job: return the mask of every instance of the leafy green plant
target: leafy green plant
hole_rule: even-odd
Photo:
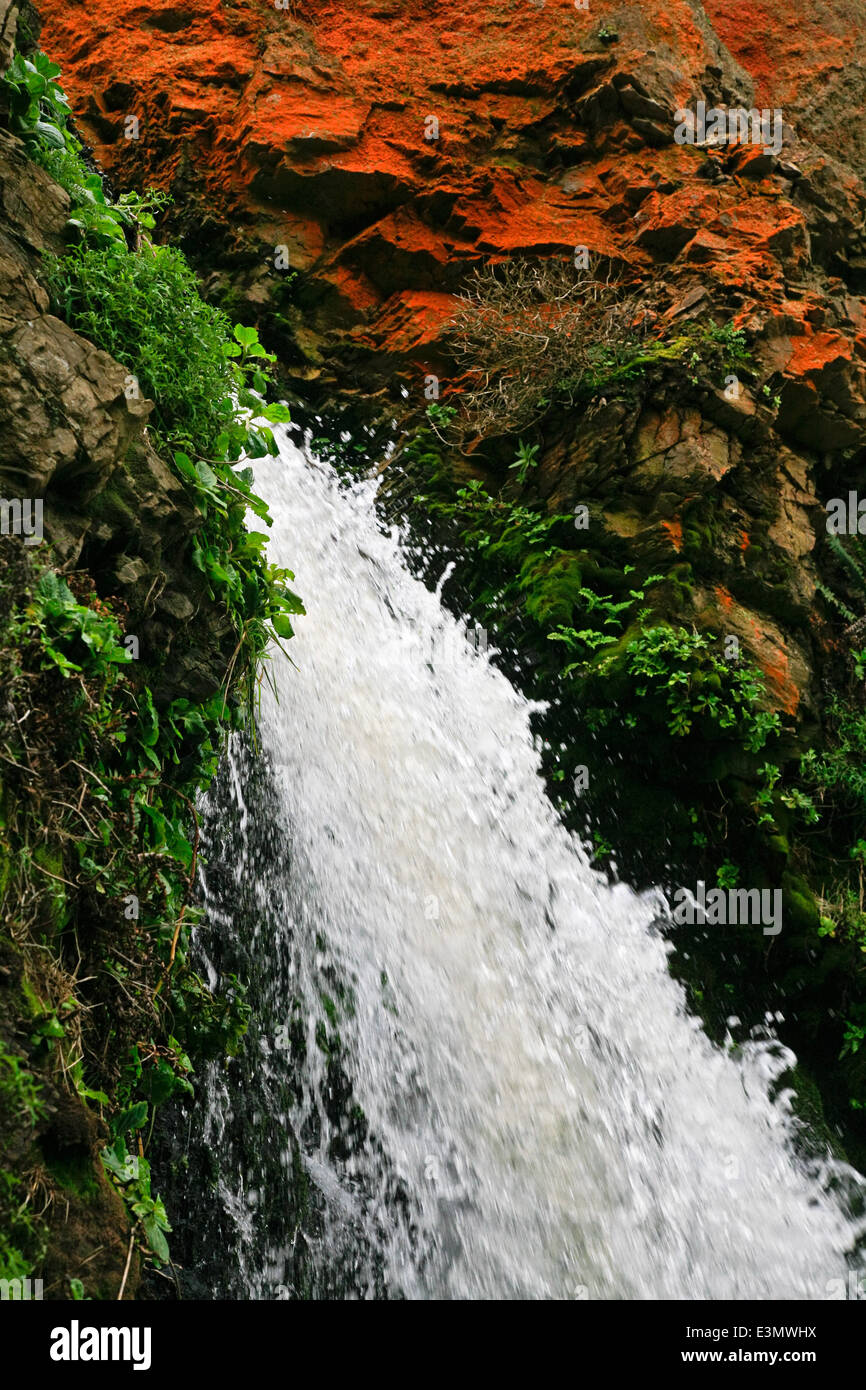
[[[775,794],[774,789],[781,776],[781,769],[773,764],[767,763],[758,770],[763,780],[763,784],[756,794],[755,799],[755,808],[758,814],[758,826],[774,826],[775,822],[772,812]]]
[[[57,997],[31,1016],[31,1056],[102,1112],[112,1138],[102,1158],[155,1260],[166,1262],[169,1225],[143,1153],[156,1108],[193,1089],[194,1067],[201,1059],[238,1051],[249,1017],[242,984],[231,976],[217,998],[189,965],[191,930],[203,917],[192,897],[199,851],[195,797],[214,775],[225,732],[248,722],[266,643],[292,637],[292,617],[304,609],[289,585],[291,572],[267,563],[264,532],[246,528],[249,511],[269,524],[267,506],[254,492],[248,460],[277,452],[272,426],[288,420],[286,407],[264,403],[272,358],[252,328],[231,321],[202,300],[193,274],[178,251],[153,245],[148,234],[167,197],[154,192],[111,200],[68,129],[55,65],[38,55],[15,64],[4,86],[13,117],[35,159],[70,193],[72,249],[45,265],[55,310],[126,366],[140,393],[153,398],[150,438],[177,475],[204,519],[190,543],[190,555],[234,624],[237,640],[221,690],[204,700],[179,699],[157,706],[143,663],[131,662],[111,600],[101,601],[81,576],[62,578],[42,556],[22,555],[13,569],[0,564],[0,673],[3,687],[4,835],[9,842],[0,879],[0,907],[15,919],[25,901],[31,914],[16,931],[43,956],[74,998]],[[25,1274],[38,1254],[38,1239],[26,1223],[8,1216],[19,1179],[0,1171],[0,1214],[17,1241],[7,1249],[0,1234],[0,1269]],[[0,1100],[15,1098],[15,1113],[34,1123],[41,1104],[37,1083],[19,1059],[0,1057]],[[68,942],[95,967],[73,978],[63,968]],[[26,724],[33,702],[48,715]],[[141,1148],[136,1156],[126,1149],[129,1135]]]
[[[33,157],[69,194],[72,206],[66,225],[67,232],[88,246],[106,248],[113,243],[121,248],[156,226],[156,217],[172,200],[166,191],[151,188],[144,195],[133,191],[121,195],[114,203],[105,194],[100,176],[85,165],[79,143],[68,135],[66,148],[60,149],[41,145],[34,148]]]
[[[22,1192],[23,1182],[11,1171],[0,1167],[0,1279],[24,1279],[30,1276],[44,1251],[44,1231],[40,1223],[33,1215],[27,1205],[26,1192]]]
[[[426,414],[431,426],[435,429],[440,430],[446,427],[455,416],[457,412],[454,406],[445,405],[439,402],[433,401],[428,404]]]
[[[43,53],[37,51],[26,57],[18,52],[0,82],[8,101],[12,128],[29,143],[61,149],[67,145],[66,119],[69,113],[69,104],[64,92],[55,80],[62,70]]]
[[[527,445],[525,441],[519,441],[517,457],[513,463],[509,465],[510,469],[515,470],[518,483],[522,486],[525,484],[529,470],[538,466],[539,444]]]
[[[866,572],[860,559],[845,544],[839,536],[831,533],[826,536],[827,542],[830,549],[846,570],[861,598],[866,601]],[[859,537],[850,537],[849,546],[859,549]]]
[[[618,634],[624,627],[624,615],[632,611],[636,603],[644,600],[649,587],[664,581],[664,575],[654,574],[643,580],[640,589],[629,589],[627,599],[616,602],[611,595],[600,595],[583,585],[578,591],[578,597],[583,600],[588,617],[605,627],[614,627]],[[592,628],[578,630],[561,625],[553,632],[548,634],[548,640],[564,642],[570,651],[581,652],[581,645],[593,652],[601,647],[616,644],[619,636]],[[566,676],[586,665],[586,659],[566,665],[563,672]],[[634,566],[625,566],[624,574],[632,570]]]
[[[42,1251],[43,1235],[40,1225],[28,1208],[20,1177],[5,1167],[0,1167],[0,1279],[23,1279],[29,1276]],[[14,1137],[22,1136],[33,1130],[46,1111],[41,1084],[23,1057],[0,1046],[0,1133],[3,1137],[5,1154]]]
[[[108,248],[78,247],[51,265],[48,278],[58,313],[129,368],[142,393],[155,399],[153,439],[189,489],[206,522],[192,542],[192,558],[233,617],[239,641],[227,679],[239,668],[250,673],[272,637],[282,641],[293,636],[292,617],[305,610],[290,586],[291,572],[263,560],[267,535],[244,524],[247,509],[270,525],[267,504],[252,490],[253,473],[246,460],[278,451],[270,425],[289,420],[285,406],[264,404],[259,394],[269,385],[265,365],[275,359],[261,344],[255,329],[239,324],[232,327],[220,310],[201,301],[194,275],[179,252],[172,248],[150,247],[145,255],[112,245]]]
[[[687,811],[688,819],[692,827],[691,836],[691,842],[693,847],[701,849],[706,848],[709,842],[708,837],[700,828],[700,815],[697,807],[689,807]]]
[[[820,819],[820,814],[811,796],[799,787],[791,786],[777,792],[775,788],[782,778],[781,768],[768,762],[758,770],[763,780],[763,785],[756,794],[754,803],[758,814],[758,825],[775,826],[775,818],[772,812],[776,800],[789,810],[797,812],[807,824],[815,824]]]
[[[5,95],[9,108],[11,126],[25,141],[34,160],[45,168],[68,193],[72,202],[72,212],[67,227],[91,242],[103,246],[114,242],[125,246],[128,234],[136,235],[143,229],[152,229],[155,223],[153,214],[171,201],[167,193],[154,189],[143,195],[133,192],[122,195],[114,204],[106,197],[99,174],[88,167],[83,156],[83,147],[68,128],[70,110],[67,98],[57,80],[62,69],[39,50],[24,55],[18,52],[0,82],[0,89]]]
[[[839,1055],[841,1059],[847,1055],[854,1055],[858,1053],[866,1041],[866,1011],[861,1007],[857,1012],[857,1019],[846,1019],[843,1045]]]
[[[836,694],[830,700],[827,712],[829,734],[824,748],[820,753],[813,749],[808,751],[801,760],[801,772],[806,782],[814,787],[822,801],[836,804],[839,814],[855,817],[861,816],[866,807],[866,710]]]
[[[201,916],[188,902],[197,852],[189,837],[190,793],[208,781],[215,769],[226,702],[223,695],[199,705],[181,699],[158,712],[146,686],[134,686],[116,618],[94,595],[89,604],[73,595],[65,580],[47,570],[33,585],[32,599],[13,622],[11,648],[17,655],[29,699],[34,677],[69,686],[70,709],[78,712],[64,728],[66,744],[54,745],[67,776],[41,812],[41,833],[67,846],[60,881],[89,899],[91,920],[101,900],[118,954],[105,953],[99,972],[105,990],[115,982],[127,1021],[112,1026],[115,1048],[131,1037],[128,1063],[113,1086],[108,1078],[99,1089],[88,1082],[94,1066],[68,1039],[68,1021],[77,1007],[72,1001],[36,1013],[30,1025],[33,1057],[44,1060],[57,1050],[80,1098],[105,1106],[115,1141],[152,1123],[154,1109],[180,1092],[192,1092],[189,1048],[205,1038],[201,1055],[234,1046],[245,1029],[248,1010],[228,999],[216,1000],[186,965],[190,928]],[[149,1190],[149,1170],[141,1166],[122,1187],[156,1255],[165,1258],[161,1205]],[[41,871],[23,835],[9,891],[14,899],[29,894],[20,886]],[[140,913],[128,923],[129,939],[119,933],[117,901],[140,904]],[[172,1030],[161,1019],[156,1003],[165,985]]]
[[[728,861],[726,861],[716,869],[716,882],[718,887],[722,889],[733,889],[737,887],[739,882],[740,872],[738,866]]]
[[[143,396],[155,401],[151,428],[165,446],[184,447],[204,458],[238,456],[246,447],[254,458],[267,452],[271,441],[265,432],[250,424],[243,410],[251,404],[250,385],[264,390],[266,378],[256,365],[260,359],[273,360],[258,342],[256,331],[239,325],[235,333],[221,310],[202,301],[194,274],[177,248],[154,246],[143,256],[119,247],[99,248],[84,246],[74,248],[49,266],[48,279],[54,302],[64,319],[133,372]]]
[[[849,624],[853,624],[856,620],[857,615],[841,600],[837,594],[822,582],[818,581],[815,587],[828,604],[832,608],[841,614]]]
[[[853,626],[866,611],[866,554],[862,538],[858,535],[843,537],[831,533],[826,536],[827,548],[839,563],[839,571],[842,582],[847,586],[847,596],[859,606],[859,614],[853,611],[836,590],[819,581],[815,587],[831,608],[840,614],[849,626]],[[856,679],[860,681],[866,678],[866,651],[853,651],[851,655]]]
[[[765,686],[758,672],[745,665],[733,667],[713,652],[711,638],[696,631],[659,625],[644,630],[626,648],[627,667],[637,680],[636,693],[642,698],[654,693],[663,695],[667,706],[669,732],[678,738],[688,735],[696,718],[706,718],[723,731],[736,731],[748,752],[760,752],[769,737],[780,730],[779,715],[759,707]]]
[[[0,1049],[0,1118],[5,1126],[15,1120],[23,1119],[33,1126],[44,1112],[44,1105],[40,1094],[41,1088],[30,1069],[26,1066],[23,1057]]]
[[[128,1153],[125,1140],[122,1135],[102,1151],[101,1156],[105,1170],[119,1191],[136,1222],[141,1224],[150,1251],[158,1264],[166,1263],[171,1259],[166,1236],[171,1230],[163,1203],[151,1194],[151,1169],[146,1158]]]
[[[46,663],[53,663],[66,677],[72,673],[95,672],[103,663],[109,666],[128,664],[131,660],[129,653],[120,643],[121,634],[115,621],[108,621],[91,607],[78,603],[64,580],[53,571],[47,570],[39,577],[33,601],[25,615],[40,635]]]
[[[750,358],[745,330],[735,328],[733,320],[723,325],[718,325],[711,323],[704,326],[703,334],[707,342],[719,345],[724,351],[724,360],[726,365],[745,364],[749,362]]]
[[[423,502],[430,512],[459,522],[461,543],[478,551],[487,551],[487,561],[497,559],[505,563],[514,558],[525,558],[527,551],[551,546],[551,533],[564,523],[572,524],[573,518],[567,514],[548,514],[537,508],[524,506],[507,499],[491,496],[480,479],[473,479],[457,490],[453,502],[426,497],[415,499]]]
[[[586,368],[580,372],[567,374],[558,380],[553,398],[561,403],[578,405],[600,396],[608,397],[619,393],[652,370],[669,364],[685,368],[690,381],[697,386],[702,379],[715,380],[723,370],[749,371],[752,359],[743,330],[734,329],[733,323],[721,326],[711,323],[691,322],[674,336],[642,341],[633,336],[617,343],[596,343],[588,351]]]
[[[793,787],[782,792],[780,798],[783,805],[789,809],[799,812],[807,824],[814,824],[820,819],[820,814],[811,797],[799,788]]]

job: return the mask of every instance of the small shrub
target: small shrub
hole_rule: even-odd
[[[676,738],[686,738],[699,720],[707,731],[711,726],[737,740],[748,753],[760,752],[770,737],[780,732],[781,722],[778,714],[762,708],[764,685],[760,672],[747,665],[732,666],[713,650],[714,637],[684,628],[660,624],[642,627],[639,635],[626,643],[624,652],[620,649],[599,656],[588,670],[596,683],[624,665],[637,703],[647,711],[642,726],[651,727],[650,706],[661,706],[669,734]],[[604,728],[617,716],[614,708],[589,708],[586,719],[592,728]]]
[[[69,114],[69,104],[64,92],[55,80],[62,70],[42,52],[37,51],[26,56],[18,52],[0,81],[8,104],[11,128],[29,145],[63,149],[67,143],[66,121]]]
[[[305,610],[288,585],[292,573],[266,563],[263,553],[267,534],[245,527],[247,507],[269,525],[268,505],[252,491],[252,469],[236,466],[244,455],[254,458],[277,451],[270,427],[253,421],[255,416],[276,422],[288,420],[288,411],[281,405],[266,406],[257,393],[265,390],[269,380],[262,364],[274,360],[259,342],[256,330],[239,324],[233,328],[221,310],[202,301],[194,274],[178,250],[146,244],[136,253],[120,245],[78,247],[49,265],[48,279],[56,309],[69,323],[130,369],[143,395],[154,399],[153,440],[190,490],[206,521],[193,543],[193,560],[230,611],[240,641],[228,679],[237,670],[246,674],[251,700],[254,664],[273,635],[279,640],[292,637],[291,616]]]
[[[466,373],[467,382],[460,395],[465,431],[487,438],[524,431],[542,416],[561,379],[589,373],[596,365],[598,351],[638,342],[633,324],[640,314],[636,302],[623,294],[619,283],[611,277],[605,280],[556,260],[516,260],[476,270],[469,286],[460,296],[451,329],[456,360]]]
[[[640,300],[627,288],[622,276],[611,273],[605,278],[562,261],[518,259],[476,270],[468,288],[458,298],[458,307],[450,327],[455,361],[464,374],[455,393],[462,410],[442,433],[456,443],[520,433],[540,421],[552,406],[587,406],[594,397],[619,391],[658,364],[675,364],[693,385],[718,379],[721,368],[748,371],[751,359],[743,331],[727,324],[691,320],[678,328],[674,336],[649,336],[654,317],[645,294]]]

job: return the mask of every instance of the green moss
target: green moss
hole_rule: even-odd
[[[46,1156],[45,1166],[54,1178],[60,1188],[74,1194],[87,1202],[101,1200],[101,1191],[93,1161],[89,1155],[72,1154]]]
[[[45,1012],[45,1004],[39,997],[32,985],[25,970],[21,973],[20,982],[21,992],[26,1002],[26,1009],[21,1011],[26,1015],[35,1018]]]
[[[525,594],[525,610],[530,617],[541,626],[548,626],[571,623],[575,610],[581,608],[582,568],[580,557],[572,552],[559,551],[550,556],[531,554],[521,566],[517,581],[518,589]]]
[[[784,834],[775,834],[768,837],[766,841],[766,848],[768,853],[774,861],[781,863],[785,863],[790,855],[790,847],[788,839]]]
[[[794,1094],[792,1105],[794,1113],[808,1128],[809,1147],[816,1153],[829,1152],[842,1162],[848,1162],[847,1155],[839,1140],[839,1134],[828,1125],[820,1090],[814,1079],[803,1065],[798,1064],[791,1071],[791,1084]]]
[[[721,328],[712,323],[692,322],[675,337],[640,345],[629,344],[613,347],[602,345],[595,352],[596,365],[594,369],[559,385],[567,397],[585,399],[601,394],[609,396],[629,387],[631,383],[649,374],[654,368],[675,365],[685,370],[691,383],[697,385],[701,379],[717,375],[724,368],[746,370],[751,359],[744,334],[729,324]]]
[[[22,1183],[15,1173],[7,1169],[0,1169],[0,1279],[25,1279],[32,1275],[44,1253],[45,1237],[43,1224],[33,1217],[26,1203]]]
[[[786,872],[782,878],[784,923],[797,931],[817,934],[820,924],[820,911],[814,895],[805,879],[797,874]]]
[[[45,924],[51,934],[60,931],[68,920],[69,914],[64,877],[64,857],[59,847],[40,845],[33,850],[32,856],[34,864],[42,871],[46,881],[42,901],[45,912]]]

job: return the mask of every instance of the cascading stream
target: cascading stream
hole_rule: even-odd
[[[277,652],[271,666],[278,696],[262,694],[261,737],[271,793],[253,801],[244,758],[234,749],[228,792],[239,826],[225,871],[237,886],[252,879],[260,920],[249,946],[268,978],[270,1024],[253,1037],[256,1057],[243,1154],[224,1164],[218,1188],[251,1297],[273,1297],[300,1240],[314,1265],[345,1258],[347,1231],[374,1253],[381,1293],[419,1298],[828,1298],[858,1234],[848,1206],[860,1180],[836,1163],[807,1166],[793,1155],[790,1107],[770,1089],[792,1058],[772,1040],[748,1042],[736,1058],[710,1044],[667,971],[665,942],[653,927],[660,901],[603,881],[545,796],[530,725],[531,708],[407,567],[398,534],[383,532],[375,515],[373,482],[341,488],[331,469],[305,457],[282,429],[280,457],[256,463],[257,485],[275,515],[270,558],[293,569],[308,615],[297,620],[291,665]],[[319,1220],[314,1233],[299,1214],[282,1225],[252,1154],[283,1141],[280,1163],[315,1190]],[[341,1147],[325,1029],[336,1030],[354,1105],[363,1110],[366,1142]],[[233,1095],[216,1070],[210,1081],[207,1136],[219,1156]],[[215,890],[209,866],[205,892],[225,931],[232,931],[231,893]],[[359,1255],[348,1293],[369,1293],[373,1279]],[[300,1056],[303,1081],[289,1087],[285,1074]],[[323,968],[343,989],[322,986]]]

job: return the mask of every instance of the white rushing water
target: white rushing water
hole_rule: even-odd
[[[375,517],[373,482],[340,489],[331,469],[306,458],[281,429],[281,456],[256,463],[257,485],[274,512],[270,559],[293,569],[308,615],[297,619],[292,666],[277,654],[272,664],[279,699],[265,691],[260,729],[292,841],[291,864],[270,866],[267,893],[291,921],[297,993],[314,994],[313,975],[324,942],[353,996],[338,1023],[354,1089],[394,1180],[408,1193],[409,1219],[390,1220],[385,1201],[367,1203],[363,1220],[379,1231],[388,1286],[413,1298],[827,1298],[844,1278],[855,1225],[827,1189],[836,1169],[808,1170],[792,1156],[789,1105],[768,1092],[787,1059],[777,1044],[749,1043],[738,1058],[710,1045],[667,970],[665,943],[653,928],[659,901],[604,882],[557,818],[544,792],[526,699],[462,636],[459,624],[408,570],[396,534],[383,533]],[[371,1150],[340,1166],[329,1157],[329,1126],[323,1117],[321,1137],[305,1156],[307,1171],[336,1213],[354,1212],[379,1179]],[[310,1066],[323,1066],[308,1019]],[[262,1064],[280,1067],[278,1048]]]

